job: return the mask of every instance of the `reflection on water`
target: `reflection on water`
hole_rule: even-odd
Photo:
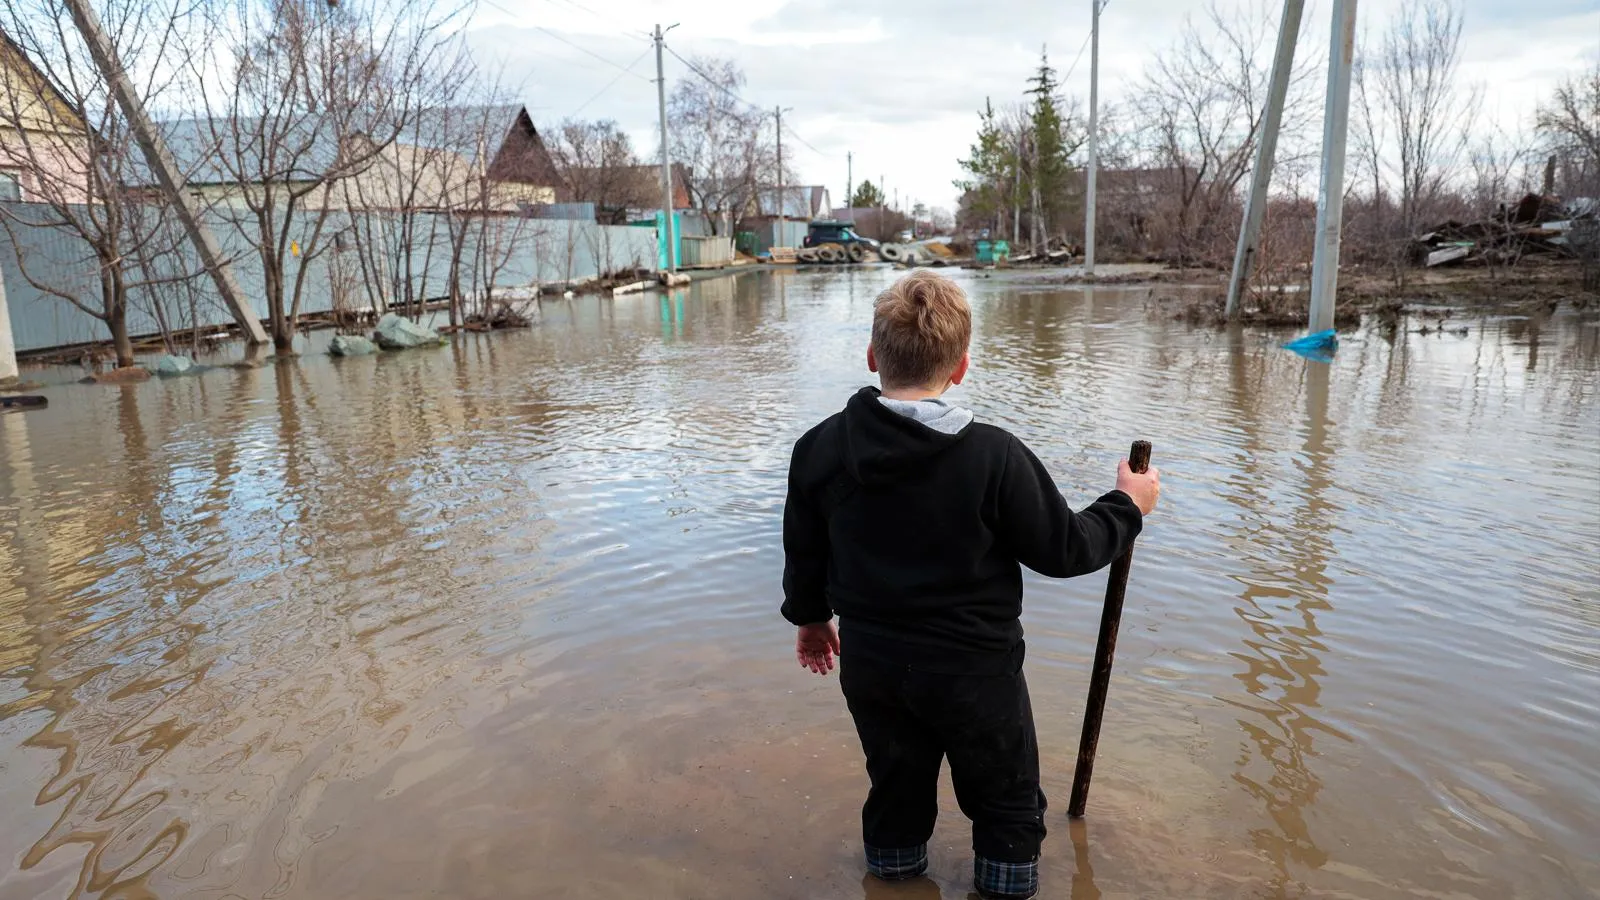
[[[1252,461],[1244,474],[1256,489],[1254,499],[1276,504],[1279,497],[1292,508],[1287,529],[1266,528],[1236,536],[1234,543],[1250,566],[1238,578],[1245,585],[1235,612],[1250,632],[1236,656],[1245,666],[1236,676],[1249,699],[1220,698],[1248,712],[1237,721],[1244,738],[1234,780],[1266,809],[1271,823],[1250,830],[1252,844],[1278,869],[1271,886],[1273,895],[1289,895],[1299,868],[1321,868],[1329,858],[1307,826],[1305,812],[1323,785],[1314,772],[1314,735],[1318,730],[1348,741],[1348,737],[1317,718],[1324,647],[1316,616],[1330,612],[1328,561],[1336,553],[1329,535],[1338,509],[1325,498],[1330,486],[1328,424],[1329,366],[1312,360],[1304,366],[1305,436],[1294,471],[1265,472]],[[1236,401],[1245,395],[1236,375],[1232,387]],[[1252,508],[1246,497],[1233,498],[1247,511]],[[1242,369],[1242,355],[1234,356],[1232,370]]]
[[[892,273],[857,271],[726,277],[659,297],[550,299],[530,332],[467,337],[439,351],[270,365],[123,388],[53,387],[48,411],[0,417],[0,845],[0,897],[967,897],[967,831],[946,788],[929,878],[896,887],[861,878],[855,824],[866,780],[835,683],[794,673],[776,606],[784,471],[793,439],[859,385],[871,299]],[[1146,288],[1055,291],[962,273],[975,299],[975,371],[958,398],[1028,440],[1079,502],[1104,489],[1129,439],[1150,437],[1168,489],[1133,572],[1088,821],[1054,821],[1044,863],[1045,896],[1578,897],[1600,881],[1591,849],[1600,818],[1591,728],[1600,712],[1600,329],[1592,316],[1468,320],[1467,336],[1374,327],[1351,337],[1327,366],[1279,351],[1270,335],[1197,331],[1148,318]],[[1103,581],[1029,582],[1026,620],[1047,792],[1067,794]]]

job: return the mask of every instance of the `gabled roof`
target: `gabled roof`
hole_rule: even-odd
[[[783,216],[793,218],[808,218],[828,213],[825,198],[827,194],[827,187],[820,185],[794,185],[783,188]],[[761,188],[757,193],[757,208],[762,215],[777,215],[777,188]]]
[[[62,93],[51,79],[36,65],[25,51],[4,31],[0,29],[0,65],[19,73],[45,104],[54,107],[55,113],[86,133],[89,126],[71,100]]]
[[[490,159],[481,161],[487,166],[512,130],[517,127],[525,108],[520,103],[482,106],[439,107],[422,110],[398,138],[401,144],[456,152],[472,164],[479,163],[479,152],[488,152]],[[477,139],[481,131],[487,140],[481,143]]]
[[[339,164],[340,148],[334,127],[325,117],[309,115],[268,120],[258,117],[221,118],[201,117],[170,120],[158,123],[179,170],[190,184],[226,184],[238,181],[237,168],[256,180],[303,181],[317,179]],[[525,127],[538,138],[522,104],[437,108],[421,111],[398,137],[398,143],[453,152],[475,164],[491,165],[518,126]],[[154,184],[154,180],[141,165],[136,183]],[[484,126],[492,139],[481,142],[476,138]],[[478,159],[485,152],[489,160]]]

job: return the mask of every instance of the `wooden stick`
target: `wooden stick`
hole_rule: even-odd
[[[1068,809],[1069,817],[1078,818],[1084,815],[1108,689],[1128,577],[1131,567],[1133,550],[1131,546],[1113,562],[1110,570],[1092,673],[1072,791]],[[1148,471],[1152,445],[1146,441],[1134,441],[1129,456],[1130,469],[1137,474]]]

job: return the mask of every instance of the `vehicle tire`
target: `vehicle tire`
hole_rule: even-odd
[[[897,262],[901,260],[903,255],[900,247],[893,244],[882,244],[878,251],[881,258],[886,261],[893,262]]]
[[[815,263],[819,261],[819,252],[814,248],[806,247],[796,251],[796,258],[799,262],[808,263]]]
[[[817,250],[818,257],[821,262],[831,264],[841,262],[841,255],[838,248],[833,245],[825,245]]]
[[[866,254],[864,247],[859,243],[850,243],[846,251],[849,261],[855,263],[860,263],[864,261]]]

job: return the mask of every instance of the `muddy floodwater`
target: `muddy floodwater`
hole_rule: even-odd
[[[860,386],[871,302],[892,271],[743,275],[699,283],[677,297],[553,300],[533,330],[462,338],[449,348],[337,361],[311,351],[300,362],[122,387],[51,386],[49,410],[0,416],[0,898],[967,898],[968,829],[945,782],[929,880],[891,889],[864,879],[857,842],[866,775],[836,680],[800,671],[778,610],[785,469],[793,440]],[[1147,288],[1049,290],[961,273],[975,305],[973,375],[953,396],[1031,443],[1075,503],[1100,493],[1132,438],[1152,439],[1166,490],[1136,554],[1087,820],[1064,817],[1105,578],[1028,582],[1024,617],[1049,812],[1041,897],[1581,898],[1600,895],[1600,327],[1594,315],[1450,318],[1467,333],[1419,334],[1420,318],[1349,334],[1331,365],[1276,349],[1282,335],[1201,331],[1150,316]]]

